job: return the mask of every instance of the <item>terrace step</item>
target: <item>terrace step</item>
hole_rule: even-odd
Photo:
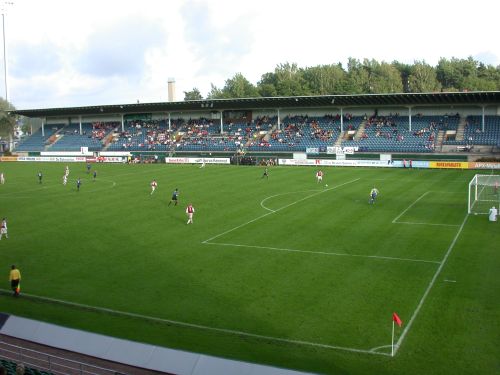
[[[461,117],[459,121],[456,136],[456,141],[462,141],[464,138],[465,124],[466,126],[467,121],[465,117]]]
[[[343,131],[341,132],[340,132],[338,137],[334,145],[334,146],[339,147],[341,146],[341,143],[343,138],[345,134],[345,132]]]
[[[360,127],[359,125],[358,129],[353,138],[355,140],[360,140],[362,135],[364,134],[366,123],[367,125],[367,120],[366,120],[362,122],[361,121]]]

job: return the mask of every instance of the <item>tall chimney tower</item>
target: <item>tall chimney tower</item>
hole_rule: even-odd
[[[168,80],[168,102],[173,102],[176,100],[175,97],[175,78],[171,77],[169,77]]]

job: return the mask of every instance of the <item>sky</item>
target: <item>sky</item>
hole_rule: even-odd
[[[440,58],[466,58],[470,56],[487,64],[500,65],[500,50],[498,20],[500,0],[477,0],[473,2],[440,0],[405,1],[401,0],[351,1],[315,0],[300,1],[288,0],[119,0],[7,0],[10,4],[0,1],[4,13],[7,66],[7,98],[17,109],[29,109],[95,105],[163,102],[168,100],[167,81],[174,77],[176,84],[176,100],[183,100],[185,92],[197,87],[205,98],[212,84],[220,88],[237,73],[241,73],[255,85],[264,73],[271,72],[281,63],[297,63],[299,67],[341,63],[345,65],[349,57],[390,62],[397,60],[406,64],[421,60],[435,66]],[[0,96],[5,98],[5,80],[1,77]],[[3,52],[1,63],[3,72]]]

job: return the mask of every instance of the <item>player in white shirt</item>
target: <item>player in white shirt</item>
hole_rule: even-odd
[[[0,184],[5,184],[5,177],[3,172],[1,173],[0,174]]]
[[[69,166],[66,166],[65,169],[65,176],[68,177],[70,172],[69,170]]]
[[[200,167],[200,168],[204,168],[205,166],[205,161],[203,157],[202,162],[202,163]]]
[[[193,223],[193,215],[195,211],[194,206],[193,208],[192,204],[189,204],[186,209],[186,213],[188,217],[187,225],[188,224]]]
[[[316,173],[317,182],[319,183],[322,182],[323,176],[323,172],[320,170],[319,169]]]
[[[63,177],[63,185],[66,186],[67,184],[67,177],[66,173]]]
[[[7,223],[6,218],[3,218],[1,223],[0,232],[0,239],[1,241],[3,234],[8,239],[7,227]]]
[[[156,180],[153,180],[150,185],[151,187],[151,195],[155,192],[157,185],[157,184]]]

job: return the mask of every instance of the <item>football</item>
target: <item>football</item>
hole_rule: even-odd
[[[325,184],[325,187],[328,187],[328,184]]]

